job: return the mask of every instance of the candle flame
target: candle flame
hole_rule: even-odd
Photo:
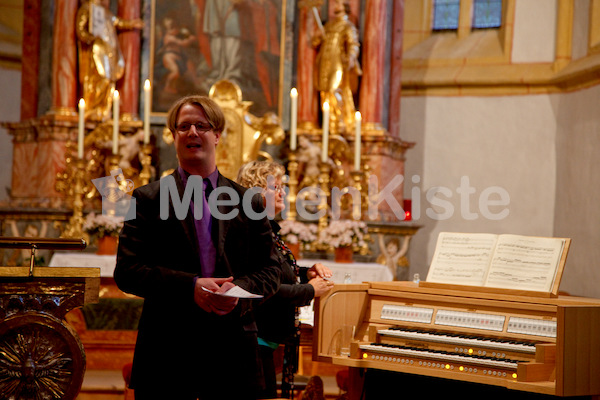
[[[290,92],[290,96],[293,98],[297,97],[298,95],[297,89],[296,88],[292,88]]]
[[[326,100],[326,102],[324,102],[323,106],[323,110],[325,111],[329,111],[329,104]]]
[[[358,111],[356,111],[355,116],[356,121],[360,121],[362,118],[361,113]]]
[[[146,79],[144,85],[144,89],[146,90],[150,90],[151,86],[149,79]]]
[[[114,90],[113,96],[115,99],[119,98],[119,92],[118,90]]]
[[[85,108],[85,101],[82,97],[79,101],[79,108]]]

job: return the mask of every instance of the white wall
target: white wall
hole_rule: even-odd
[[[410,252],[411,272],[426,277],[439,231],[509,233],[542,236],[569,237],[572,241],[560,289],[575,295],[600,298],[600,269],[596,265],[600,257],[600,156],[600,115],[598,109],[600,85],[577,93],[546,95],[487,97],[406,97],[402,100],[401,133],[404,140],[417,142],[415,148],[407,152],[405,197],[413,199],[413,212],[416,194],[421,196],[421,217],[415,222],[423,227],[413,239]],[[510,205],[490,207],[493,214],[508,208],[508,216],[499,220],[484,218],[476,201],[483,190],[491,186],[503,187],[510,196]],[[437,186],[443,186],[451,190],[451,196],[437,196],[445,202],[443,207],[433,207],[424,194]],[[470,200],[469,208],[461,212],[461,198],[457,191],[462,176],[467,176],[474,193],[462,198]],[[424,211],[427,207],[437,210],[438,216],[450,207],[454,209],[450,217],[443,220],[426,215]],[[420,184],[412,184],[414,174],[420,177]]]
[[[598,154],[600,150],[600,116],[598,110],[600,95],[600,86],[561,96],[557,114],[558,127],[556,144],[558,159],[555,219],[555,235],[573,238],[568,257],[561,289],[571,293],[592,297],[600,297],[600,269],[598,265],[600,258],[600,158]]]
[[[508,233],[544,236],[554,236],[554,223],[556,180],[556,100],[546,95],[473,98],[475,97],[430,97],[426,99],[413,97],[404,98],[402,102],[401,131],[403,140],[418,142],[417,148],[407,152],[406,173],[409,188],[405,188],[405,196],[413,199],[413,216],[417,193],[421,196],[421,216],[416,222],[425,228],[415,236],[411,249],[411,273],[417,272],[426,276],[438,235],[441,231]],[[492,205],[487,209],[478,203],[484,190],[492,190],[495,194],[488,199],[500,201],[501,205]],[[449,193],[436,195],[438,200],[427,200],[426,193],[442,186]],[[414,174],[421,177],[420,187],[412,183]],[[431,205],[442,200],[442,208]],[[506,194],[510,200],[502,199],[501,193]],[[411,156],[416,149],[415,164]],[[425,214],[428,207],[431,214]],[[483,201],[484,206],[490,201]]]
[[[557,16],[557,0],[517,0],[515,8],[514,35],[512,51],[512,62],[517,63],[544,62],[553,62],[555,57],[555,51],[556,43],[555,36]]]
[[[0,98],[0,122],[16,122],[20,120],[21,77],[21,72],[18,70],[0,68],[0,84],[3,94]],[[3,171],[0,175],[0,202],[9,200],[6,188],[10,188],[11,184],[12,148],[12,138],[4,128],[0,127],[0,160],[2,160]]]

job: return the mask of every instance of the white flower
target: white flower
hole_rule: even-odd
[[[280,221],[281,230],[279,232],[285,242],[289,244],[296,244],[300,243],[306,244],[311,243],[317,239],[316,234],[317,228],[316,224],[310,224],[297,221],[287,220]]]
[[[83,229],[91,235],[100,237],[105,236],[118,236],[123,226],[124,218],[122,217],[99,214],[97,215],[93,212],[86,216],[83,226]]]
[[[368,230],[366,223],[362,221],[346,220],[333,220],[320,234],[318,239],[321,244],[333,247],[339,247],[355,245],[359,247],[364,246],[364,238]]]

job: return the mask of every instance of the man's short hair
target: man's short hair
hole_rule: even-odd
[[[195,95],[190,95],[181,98],[173,104],[168,112],[167,119],[167,128],[174,134],[176,133],[177,121],[180,110],[184,105],[192,105],[200,107],[205,113],[209,123],[214,132],[222,133],[225,127],[225,117],[222,110],[218,104],[207,96]]]

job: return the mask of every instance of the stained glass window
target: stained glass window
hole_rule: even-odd
[[[458,27],[460,4],[460,0],[434,0],[433,30],[456,30]]]
[[[496,28],[501,26],[502,6],[502,0],[474,0],[473,7],[473,16],[472,29],[491,28]]]

